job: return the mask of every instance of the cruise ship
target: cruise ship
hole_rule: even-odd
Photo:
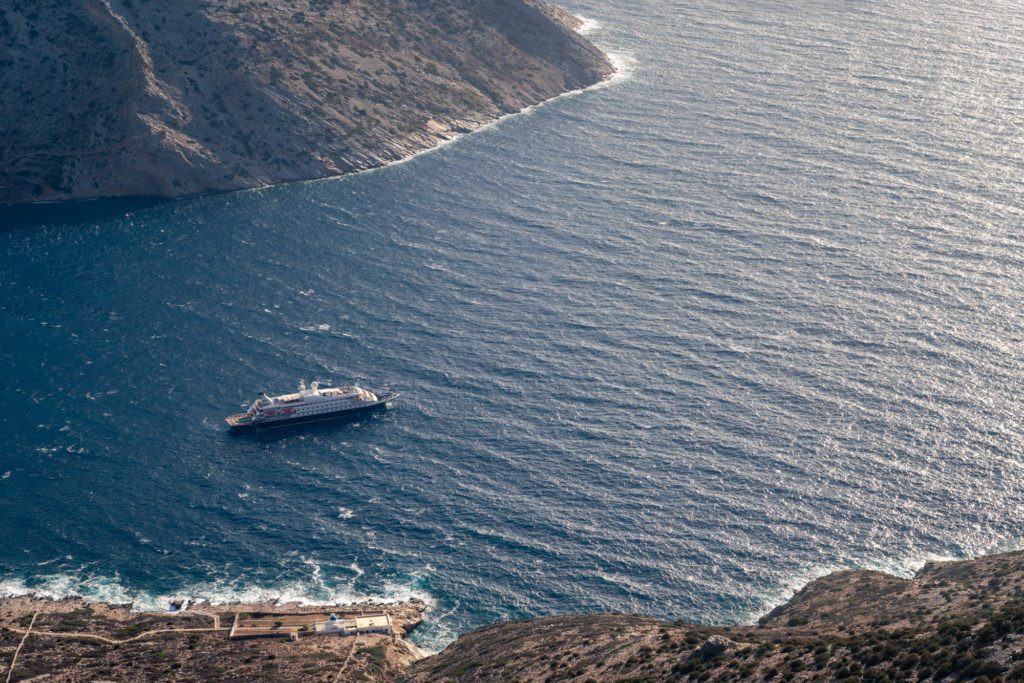
[[[262,392],[245,413],[230,416],[224,419],[232,430],[276,426],[333,419],[354,413],[390,405],[400,394],[392,392],[377,394],[356,386],[333,388],[321,388],[316,381],[307,388],[304,381],[300,381],[298,389],[295,393],[272,396]]]

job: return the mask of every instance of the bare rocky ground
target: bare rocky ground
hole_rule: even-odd
[[[396,629],[396,638],[380,635],[342,636],[305,636],[294,642],[284,638],[228,640],[229,629],[236,613],[283,612],[322,612],[325,608],[262,604],[200,606],[177,613],[133,613],[128,606],[112,606],[73,599],[56,601],[30,597],[17,597],[0,601],[0,681],[6,680],[15,653],[24,638],[10,681],[139,681],[393,681],[413,662],[426,654],[402,637],[422,619],[423,604],[416,601],[401,604],[338,606],[338,611],[389,611]]]
[[[911,581],[871,571],[842,571],[812,582],[787,603],[765,616],[757,627],[714,628],[658,621],[647,617],[615,615],[582,615],[493,625],[463,636],[441,653],[412,665],[406,680],[415,681],[749,681],[1024,681],[1024,553],[1017,552],[963,562],[929,563]]]
[[[0,204],[117,195],[177,196],[213,190],[228,190],[348,173],[395,161],[553,96],[597,83],[614,71],[604,55],[574,31],[575,18],[538,0],[261,0],[7,0],[0,9]]]

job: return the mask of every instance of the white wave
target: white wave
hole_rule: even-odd
[[[749,612],[738,615],[737,621],[742,624],[752,624],[775,608],[791,600],[799,591],[812,582],[842,568],[838,565],[812,565],[789,577],[769,590],[753,595],[759,605]]]
[[[0,580],[0,597],[15,597],[30,595],[57,600],[70,597],[81,597],[90,602],[102,602],[110,604],[121,604],[134,603],[136,597],[120,583],[117,578],[95,577],[82,578],[65,574],[42,575],[30,582],[20,579],[10,579]]]
[[[338,507],[338,519],[350,519],[354,516],[354,512],[350,509],[343,507]]]
[[[611,63],[614,69],[613,76],[589,88],[565,94],[569,95],[609,86],[631,78],[635,71],[637,60],[635,54],[626,52],[605,50],[605,55]],[[575,31],[583,36],[589,36],[602,29],[603,25],[599,21],[579,15],[575,17],[581,22]]]
[[[929,562],[946,562],[964,558],[959,558],[948,555],[927,554],[923,556],[908,557],[895,560],[866,560],[858,563],[857,568],[876,571],[907,579],[912,578]]]
[[[576,17],[580,22],[576,29],[577,33],[583,36],[588,36],[599,30],[603,26],[600,22],[577,14]]]
[[[637,64],[637,60],[634,54],[622,52],[607,52],[606,54],[615,71],[612,77],[598,85],[606,86],[630,79],[633,75]]]
[[[79,576],[68,574],[41,575],[28,580],[21,578],[0,579],[0,597],[35,596],[54,600],[79,597],[88,602],[99,602],[118,605],[130,605],[133,612],[158,612],[171,610],[171,602],[190,600],[194,603],[221,605],[236,603],[292,603],[305,606],[353,604],[370,602],[388,604],[419,600],[430,606],[434,601],[428,593],[415,587],[416,577],[407,582],[387,582],[378,593],[368,593],[353,589],[350,579],[346,586],[331,586],[321,576],[321,567],[315,563],[307,562],[311,567],[311,576],[268,586],[255,584],[242,579],[219,579],[187,585],[171,592],[161,593],[134,590],[121,583],[119,577]],[[353,563],[352,568],[361,576],[364,572]]]
[[[322,584],[321,573],[322,575],[322,567],[314,560],[310,558],[306,558],[305,556],[300,556],[300,560],[311,569],[311,577],[312,581],[318,584]]]
[[[424,620],[414,633],[412,638],[419,647],[429,655],[437,654],[461,635],[448,625],[452,622],[448,618],[456,614],[461,605],[457,603],[447,611],[433,618],[425,616]]]

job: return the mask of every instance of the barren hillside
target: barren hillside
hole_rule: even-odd
[[[535,0],[298,0],[288,3],[254,0],[182,0],[172,3],[149,0],[7,0],[0,9],[0,203],[121,195],[179,195],[327,176],[381,165],[563,92],[593,84],[612,72],[606,57],[573,30],[573,17]]]
[[[420,683],[446,681],[783,681],[1024,681],[1024,553],[1009,553],[971,561],[929,564],[910,580],[870,571],[843,571],[812,582],[787,603],[765,616],[757,627],[705,627],[624,615],[571,615],[539,620],[496,624],[465,635],[440,654],[414,663],[407,680]]]

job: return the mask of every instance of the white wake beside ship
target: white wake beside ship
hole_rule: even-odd
[[[333,419],[354,413],[389,406],[400,394],[393,392],[375,393],[357,386],[322,388],[315,381],[307,388],[304,381],[300,381],[298,390],[294,393],[271,396],[262,391],[246,412],[224,418],[232,430],[276,426]]]

